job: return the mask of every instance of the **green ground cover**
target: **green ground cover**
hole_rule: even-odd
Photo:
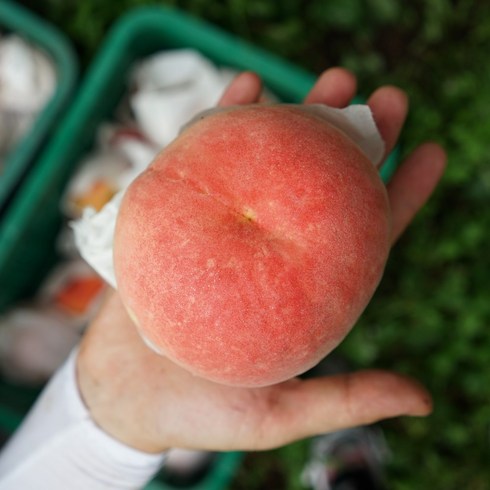
[[[384,83],[394,83],[408,91],[413,108],[401,140],[403,154],[428,138],[442,143],[449,153],[449,169],[437,193],[394,249],[382,285],[359,324],[339,350],[355,368],[381,367],[400,371],[420,379],[432,392],[435,403],[434,415],[422,420],[399,419],[382,424],[394,456],[387,472],[392,490],[418,489],[481,490],[490,488],[490,195],[490,63],[490,3],[483,0],[417,0],[410,2],[385,0],[170,0],[160,3],[177,6],[317,73],[332,64],[351,68],[359,78],[362,94]],[[154,2],[143,0],[23,1],[58,26],[72,39],[86,67],[107,29],[120,14],[133,7]],[[249,455],[233,489],[301,488],[297,477],[306,456],[306,443],[298,443],[279,450]]]

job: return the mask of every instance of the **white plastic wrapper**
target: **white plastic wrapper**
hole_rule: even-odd
[[[56,84],[56,72],[52,61],[41,51],[16,35],[8,35],[0,38],[0,156],[5,156],[30,128],[36,117],[49,100],[54,92]]]
[[[111,287],[116,288],[115,274],[113,264],[113,241],[117,216],[124,191],[120,191],[99,213],[90,208],[85,209],[81,219],[72,223],[76,245],[81,255],[100,275]]]
[[[107,287],[96,272],[83,261],[79,259],[59,264],[46,279],[34,301],[28,305],[15,307],[0,317],[0,371],[11,380],[19,383],[38,384],[47,380],[62,363],[75,345],[79,342],[82,331],[97,310]]]
[[[123,190],[110,203],[97,213],[92,210],[86,210],[80,220],[72,224],[75,234],[75,242],[82,256],[112,287],[117,288],[112,253],[113,238],[118,211],[122,198]],[[374,121],[372,114],[368,106],[364,105],[355,105],[342,109],[336,109],[321,105],[304,105],[304,110],[311,112],[335,125],[353,140],[372,162],[374,166],[380,163],[384,153],[384,143]],[[198,115],[185,126],[186,127],[214,112],[232,110],[232,108],[218,108],[206,111]]]
[[[14,309],[0,318],[0,371],[13,382],[36,385],[45,382],[64,361],[80,338],[80,332],[66,324],[66,318],[53,308],[19,307]]]
[[[100,304],[106,286],[99,276],[85,261],[79,259],[60,263],[48,276],[40,288],[36,299],[40,306],[48,308],[55,308],[64,315],[66,324],[75,329],[82,329],[95,314]]]
[[[11,35],[0,39],[0,110],[21,113],[30,113],[39,111],[51,96],[56,85],[56,73],[52,62],[45,54],[16,35]]]
[[[233,76],[233,72],[229,70],[220,70],[208,60],[193,50],[178,50],[160,53],[145,60],[135,67],[132,77],[132,82],[136,89],[136,93],[131,97],[131,105],[138,125],[149,139],[159,146],[166,146],[176,137],[180,128],[191,118],[199,112],[215,105]]]
[[[137,175],[143,171],[153,159],[158,152],[158,148],[150,143],[135,129],[106,124],[100,127],[98,133],[99,146],[95,153],[90,155],[81,163],[80,168],[71,180],[69,185],[62,199],[61,207],[64,215],[73,218],[79,218],[84,207],[91,207],[98,210],[112,198],[114,194],[127,187]]]

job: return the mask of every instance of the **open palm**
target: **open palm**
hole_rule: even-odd
[[[294,379],[272,386],[260,388],[239,388],[220,385],[192,375],[169,360],[154,353],[142,341],[115,292],[111,292],[104,305],[82,341],[78,358],[78,379],[82,395],[96,422],[110,434],[129,445],[146,452],[157,452],[172,447],[212,450],[252,450],[273,448],[307,436],[364,424],[399,415],[427,415],[431,409],[430,395],[418,383],[395,373],[373,370],[305,380]],[[430,195],[441,176],[445,165],[445,154],[437,144],[426,143],[415,150],[402,164],[387,187],[393,221],[392,242],[394,243]],[[368,102],[386,145],[386,155],[393,149],[406,117],[408,104],[406,94],[394,87],[382,87],[372,94]],[[306,98],[304,103],[321,103],[334,107],[345,107],[356,94],[355,77],[344,69],[335,68],[324,72]],[[261,86],[259,78],[251,73],[243,73],[233,81],[220,101],[221,106],[252,103],[260,100]]]

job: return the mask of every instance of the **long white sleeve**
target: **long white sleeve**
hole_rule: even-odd
[[[76,382],[76,352],[73,352],[67,361],[51,380],[20,427],[0,454],[0,490],[36,490],[47,487],[51,490],[72,490],[141,489],[163,464],[165,455],[143,453],[127,446],[116,440],[96,426],[81,399]]]

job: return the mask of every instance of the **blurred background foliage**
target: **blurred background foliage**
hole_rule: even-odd
[[[110,25],[120,15],[139,5],[159,3],[178,7],[265,48],[316,73],[334,64],[348,67],[358,76],[360,92],[365,95],[381,84],[393,83],[408,91],[412,109],[400,142],[403,155],[426,138],[440,142],[448,151],[449,165],[445,178],[432,199],[394,249],[383,282],[361,321],[338,350],[354,368],[379,367],[397,370],[420,379],[434,394],[435,413],[426,419],[399,419],[382,423],[393,454],[389,469],[389,487],[396,490],[431,489],[490,489],[490,165],[490,2],[483,0],[267,0],[87,0],[26,0],[22,2],[62,29],[74,42],[83,65],[87,66]],[[232,488],[239,489],[300,489],[299,473],[307,455],[307,443],[301,442],[279,450],[249,455]]]

